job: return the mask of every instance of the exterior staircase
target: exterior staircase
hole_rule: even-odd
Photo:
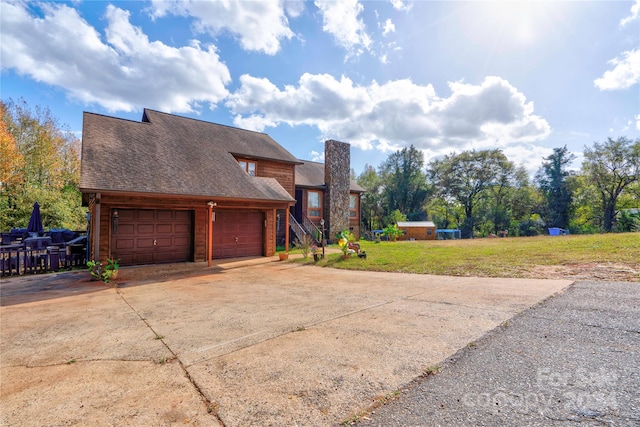
[[[310,220],[305,216],[303,216],[302,224],[296,220],[293,214],[289,213],[289,225],[294,237],[300,240],[306,235],[310,237],[316,245],[320,245],[322,238],[322,231]]]

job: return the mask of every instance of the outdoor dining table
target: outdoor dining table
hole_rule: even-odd
[[[30,237],[23,240],[23,244],[25,249],[40,250],[46,249],[46,247],[51,245],[51,237]]]

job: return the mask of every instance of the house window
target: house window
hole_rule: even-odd
[[[357,218],[357,196],[353,194],[351,194],[349,200],[349,210],[350,210],[349,214],[350,218]]]
[[[257,164],[256,162],[252,161],[243,160],[239,160],[239,163],[242,168],[251,176],[256,176]]]
[[[307,217],[319,218],[322,216],[321,193],[317,191],[308,191],[307,196]]]

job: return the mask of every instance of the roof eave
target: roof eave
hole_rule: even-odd
[[[265,160],[288,164],[297,165],[303,164],[302,162],[282,159],[276,158],[271,158],[252,155],[243,153],[235,152],[228,152],[232,155],[237,158],[239,157],[250,160]]]

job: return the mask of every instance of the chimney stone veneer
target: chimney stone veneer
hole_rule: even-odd
[[[350,185],[350,144],[333,140],[327,140],[325,143],[325,178],[326,190],[324,194],[324,215],[327,233],[325,237],[329,240],[334,241],[337,233],[349,228],[349,207]]]

